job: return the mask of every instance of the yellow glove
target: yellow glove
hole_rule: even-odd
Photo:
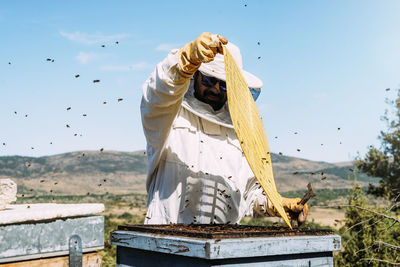
[[[306,204],[304,205],[300,204],[301,198],[287,198],[281,197],[282,204],[290,220],[297,220],[299,225],[305,221],[307,217],[308,213],[308,205]],[[279,214],[273,205],[271,201],[269,201],[267,197],[262,196],[257,199],[254,204],[254,209],[258,214],[266,216],[280,216]]]
[[[306,204],[304,205],[300,204],[301,199],[299,198],[287,198],[281,197],[283,206],[288,215],[291,220],[296,220],[300,224],[299,225],[305,221],[307,217],[308,213],[308,205]]]
[[[178,55],[178,60],[182,73],[186,77],[191,77],[195,73],[202,63],[206,63],[212,61],[217,53],[222,53],[222,44],[226,44],[228,43],[227,39],[219,35],[206,32],[204,32],[195,40],[181,48]]]

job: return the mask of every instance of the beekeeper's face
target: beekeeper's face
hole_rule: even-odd
[[[212,106],[212,108],[216,111],[223,107],[227,100],[226,85],[225,81],[219,80],[213,77],[206,76],[197,71],[194,76],[195,82],[194,86],[195,92],[195,97],[199,100],[208,104]]]

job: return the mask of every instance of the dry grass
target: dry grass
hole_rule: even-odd
[[[339,229],[343,224],[345,214],[344,210],[333,209],[327,208],[317,208],[311,207],[309,212],[308,221],[310,221],[319,224],[323,226],[329,226],[336,229]]]
[[[318,224],[320,226],[328,226],[335,229],[339,229],[343,224],[345,211],[343,210],[324,208],[317,208],[311,207],[309,211],[309,216],[308,214],[307,222]],[[276,217],[261,217],[256,220],[259,223],[263,224],[267,222],[274,223],[283,223],[283,219]],[[253,219],[250,217],[245,217],[241,220],[243,224],[250,224]],[[311,223],[310,227],[314,227]]]

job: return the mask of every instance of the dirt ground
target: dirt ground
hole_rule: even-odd
[[[325,208],[317,208],[311,207],[309,213],[308,220],[325,226],[330,226],[336,229],[338,229],[343,225],[344,215],[344,210],[333,209]]]

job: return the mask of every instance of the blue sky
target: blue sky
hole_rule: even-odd
[[[394,98],[400,85],[400,1],[250,1],[199,1],[192,4],[186,1],[2,1],[0,8],[0,32],[1,36],[0,63],[0,156],[9,155],[43,156],[79,150],[104,150],[134,151],[144,149],[145,143],[140,117],[141,86],[158,62],[163,59],[171,48],[179,48],[205,31],[221,34],[241,48],[244,68],[263,80],[264,86],[257,102],[272,152],[314,160],[333,162],[353,160],[357,153],[364,154],[369,145],[379,145],[377,137],[385,125],[379,120],[386,108],[385,97]]]

